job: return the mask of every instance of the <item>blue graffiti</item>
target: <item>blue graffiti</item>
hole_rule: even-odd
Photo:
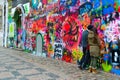
[[[67,0],[67,6],[75,6],[75,5],[77,2],[77,0]]]
[[[103,15],[109,14],[113,12],[114,12],[114,6],[113,8],[114,2],[114,0],[102,0],[102,2],[103,12],[102,10]]]
[[[68,0],[60,0],[60,5],[65,6],[66,6],[66,1]]]
[[[38,0],[32,0],[32,8],[36,10],[38,9],[38,4],[39,4]]]
[[[94,3],[93,8],[96,9],[100,6],[100,0],[91,0],[91,2],[93,5]]]
[[[75,6],[75,5],[77,2],[77,0],[60,0],[60,5],[64,6],[69,8],[71,6]]]
[[[111,6],[112,7],[104,8],[103,9],[103,13],[102,11],[103,15],[109,14],[113,12],[114,12],[114,8]]]
[[[91,11],[91,10],[93,7],[91,3],[89,2],[87,2],[85,3],[79,7],[79,14],[81,15],[90,11]]]
[[[102,4],[103,6],[114,5],[114,0],[102,0]]]

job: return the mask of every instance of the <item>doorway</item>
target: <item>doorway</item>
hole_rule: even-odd
[[[36,56],[42,56],[43,52],[42,54],[43,44],[43,39],[41,34],[39,33],[38,32],[36,39]]]

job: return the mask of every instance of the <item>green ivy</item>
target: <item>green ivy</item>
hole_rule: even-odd
[[[15,11],[13,18],[16,24],[17,30],[19,26],[20,28],[21,26],[21,18],[20,13],[21,15],[21,10],[18,10],[18,7]]]

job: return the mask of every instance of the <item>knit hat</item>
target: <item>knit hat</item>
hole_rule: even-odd
[[[88,27],[88,30],[91,30],[93,27],[93,25],[88,25],[87,29]]]

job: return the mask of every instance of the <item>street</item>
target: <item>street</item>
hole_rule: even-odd
[[[98,74],[94,74],[90,73],[86,70],[80,70],[78,69],[76,64],[67,63],[62,61],[49,58],[44,58],[32,55],[30,54],[32,53],[27,53],[23,51],[12,49],[0,47],[0,80],[120,80],[120,76],[110,73],[103,72],[101,69]]]

